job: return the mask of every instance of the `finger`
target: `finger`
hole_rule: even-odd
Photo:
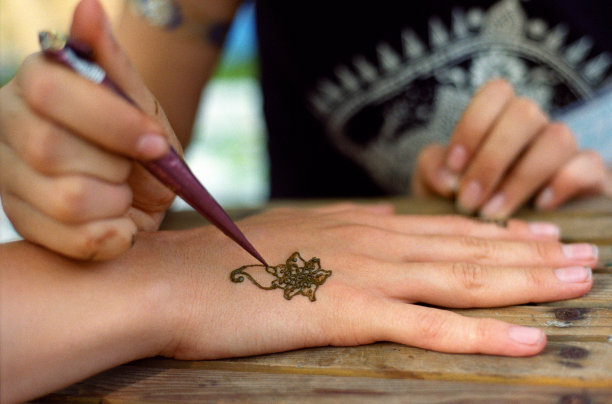
[[[493,239],[524,240],[558,240],[560,236],[560,228],[554,224],[546,222],[529,222],[513,219],[509,220],[503,225],[492,222],[488,222],[459,215],[437,215],[433,216],[405,215],[388,215],[384,216],[362,212],[346,211],[338,213],[346,223],[365,225],[383,230],[409,235],[429,235],[468,236]]]
[[[548,210],[556,208],[564,202],[574,197],[592,194],[598,194],[603,192],[606,173],[605,167],[600,155],[593,151],[583,151],[577,155],[557,172],[546,187],[538,195],[535,202],[535,206],[541,210]]]
[[[425,263],[389,264],[373,266],[367,274],[368,283],[376,286],[390,297],[406,300],[410,302],[420,302],[445,307],[465,308],[484,307],[496,307],[537,302],[546,302],[580,297],[589,291],[592,286],[592,277],[591,268],[584,266],[574,266],[554,268],[550,267],[508,267],[459,262],[429,262]]]
[[[542,330],[518,326],[492,319],[470,318],[448,311],[438,309],[405,304],[395,301],[386,301],[379,299],[376,303],[365,308],[359,319],[364,328],[369,328],[363,332],[375,333],[375,340],[384,340],[441,352],[456,353],[477,353],[512,356],[528,356],[538,354],[546,346],[546,336]]]
[[[412,186],[413,194],[421,197],[435,195],[439,195],[445,197],[451,197],[458,186],[459,179],[457,175],[444,166],[444,161],[446,150],[441,144],[430,144],[421,151],[416,166],[415,174],[413,178]]]
[[[124,217],[102,220],[79,225],[69,225],[56,221],[12,194],[4,193],[2,201],[6,212],[17,231],[26,239],[69,257],[84,260],[104,260],[112,258],[131,247],[136,228],[132,221]]]
[[[457,199],[457,208],[461,211],[470,214],[480,207],[483,202],[500,182],[506,172],[517,158],[528,143],[543,129],[547,122],[547,118],[536,104],[525,98],[515,98],[509,103],[472,160],[461,182]]]
[[[463,114],[452,135],[448,148],[448,153],[445,158],[446,167],[452,172],[463,173],[469,162],[509,101],[513,98],[514,94],[512,87],[508,82],[502,79],[494,79],[482,86],[474,96]]]
[[[481,216],[488,218],[506,218],[524,203],[567,162],[576,154],[577,144],[569,128],[561,123],[553,123],[546,127],[511,171],[505,178],[500,188],[481,209]]]
[[[132,195],[130,188],[125,184],[112,184],[89,177],[83,176],[74,176],[46,177],[36,172],[9,152],[7,147],[0,143],[0,156],[3,161],[3,169],[0,178],[5,190],[26,201],[42,212],[59,221],[70,223],[81,223],[93,220],[122,216],[130,206]]]
[[[157,158],[167,152],[168,148],[161,126],[137,108],[106,88],[77,75],[59,64],[43,60],[41,55],[35,55],[29,63],[23,65],[22,73],[18,75],[20,86],[23,90],[23,95],[29,107],[37,113],[78,134],[85,139],[107,149],[133,158],[145,160]]]
[[[115,183],[120,183],[126,180],[131,168],[131,162],[114,154],[108,152],[69,133],[66,129],[44,120],[23,107],[15,108],[15,103],[5,106],[12,111],[6,111],[15,118],[6,121],[4,127],[7,144],[30,166],[39,172],[48,175],[75,174],[82,174]],[[27,126],[24,126],[23,122],[27,122]]]
[[[348,254],[376,259],[386,262],[463,262],[486,265],[509,266],[540,266],[563,267],[577,265],[593,267],[597,262],[597,248],[589,244],[563,244],[552,241],[532,241],[498,240],[466,236],[408,235],[375,228],[354,225],[344,228],[340,227],[332,228],[324,232],[326,237],[338,245],[342,245]]]

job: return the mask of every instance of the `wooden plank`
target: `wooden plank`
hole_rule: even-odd
[[[486,383],[553,385],[575,387],[612,388],[612,344],[599,342],[554,342],[549,343],[541,354],[527,358],[512,358],[482,355],[463,355],[439,353],[392,343],[382,343],[353,347],[321,347],[253,357],[208,361],[178,361],[160,358],[138,361],[139,366],[164,368],[182,368],[227,371],[244,371],[289,374],[302,374],[334,376],[415,379]]]
[[[40,402],[83,403],[87,402],[124,403],[169,402],[230,403],[399,403],[472,403],[476,402],[491,403],[530,403],[534,404],[555,403],[587,403],[592,404],[612,402],[612,393],[609,389],[577,388],[566,386],[549,386],[490,384],[402,379],[389,379],[362,377],[348,377],[301,374],[281,374],[252,371],[232,371],[182,368],[152,368],[135,363],[110,370],[44,398]]]

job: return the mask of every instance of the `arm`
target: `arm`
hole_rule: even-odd
[[[160,355],[181,359],[207,359],[261,354],[314,346],[344,346],[389,341],[445,352],[482,353],[516,356],[536,355],[547,343],[542,330],[520,327],[490,319],[468,318],[440,309],[411,304],[421,302],[440,307],[489,307],[572,298],[585,294],[592,286],[589,268],[598,261],[592,245],[561,245],[554,226],[511,221],[506,228],[458,217],[417,217],[395,215],[388,205],[361,206],[337,205],[305,210],[281,209],[248,218],[239,226],[273,266],[284,262],[297,249],[307,259],[319,256],[322,268],[333,272],[317,290],[315,303],[300,294],[291,300],[283,299],[283,290],[262,290],[247,280],[241,283],[230,282],[230,272],[254,260],[212,226],[181,232],[139,233],[134,247],[113,261],[85,263],[61,257],[24,241],[0,246],[2,258],[0,290],[0,344],[1,402],[11,402],[30,399],[70,384],[108,368],[142,357]],[[270,284],[270,278],[261,267],[249,268],[261,284]]]
[[[160,102],[177,136],[185,148],[189,142],[202,89],[213,73],[221,51],[221,46],[203,35],[190,31],[190,27],[217,24],[230,25],[241,0],[208,0],[203,2],[179,1],[186,19],[185,23],[175,30],[168,31],[148,25],[145,20],[128,11],[125,6],[117,31],[118,39],[148,87]]]

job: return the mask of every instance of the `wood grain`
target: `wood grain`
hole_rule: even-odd
[[[150,368],[137,363],[113,369],[73,386],[44,400],[51,402],[94,402],[117,403],[171,402],[226,403],[364,403],[491,403],[528,403],[532,404],[565,403],[586,403],[593,404],[610,402],[612,394],[608,389],[578,388],[565,386],[507,385],[509,384],[453,382],[407,379],[386,379],[366,377],[353,377],[298,374],[265,373],[257,371],[245,371],[174,368]]]

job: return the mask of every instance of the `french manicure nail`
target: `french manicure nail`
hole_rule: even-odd
[[[446,166],[452,170],[457,172],[461,172],[464,168],[467,161],[467,153],[465,148],[461,145],[453,145],[450,150],[446,159]]]
[[[493,218],[499,215],[499,213],[505,202],[505,197],[503,193],[499,192],[492,197],[484,206],[481,211],[481,216],[488,218]]]
[[[535,204],[536,208],[540,210],[541,210],[545,209],[549,207],[553,201],[554,194],[552,188],[548,187],[542,191],[536,199]]]
[[[458,176],[443,166],[438,172],[438,176],[440,183],[444,185],[448,189],[454,192],[458,189],[459,180]]]
[[[542,330],[535,328],[526,327],[518,326],[511,326],[508,330],[508,334],[510,338],[516,342],[527,345],[539,345],[543,340],[545,335]]]
[[[572,259],[580,260],[585,259],[598,259],[598,250],[597,246],[591,244],[585,243],[577,243],[575,244],[566,244],[562,245],[562,250],[566,257]]]
[[[168,149],[168,145],[166,139],[162,136],[158,134],[145,134],[140,136],[137,143],[136,148],[137,153],[143,158],[148,159],[157,158],[162,156]]]
[[[545,222],[528,222],[528,227],[531,232],[536,235],[544,236],[559,237],[561,233],[560,228],[556,225],[551,223]]]
[[[475,180],[471,180],[465,187],[459,195],[457,202],[459,210],[466,213],[472,213],[476,208],[479,202],[482,191],[480,184]]]
[[[591,268],[578,266],[574,266],[572,267],[560,268],[553,270],[556,276],[560,281],[571,283],[586,282],[590,280],[592,276],[592,272]]]

